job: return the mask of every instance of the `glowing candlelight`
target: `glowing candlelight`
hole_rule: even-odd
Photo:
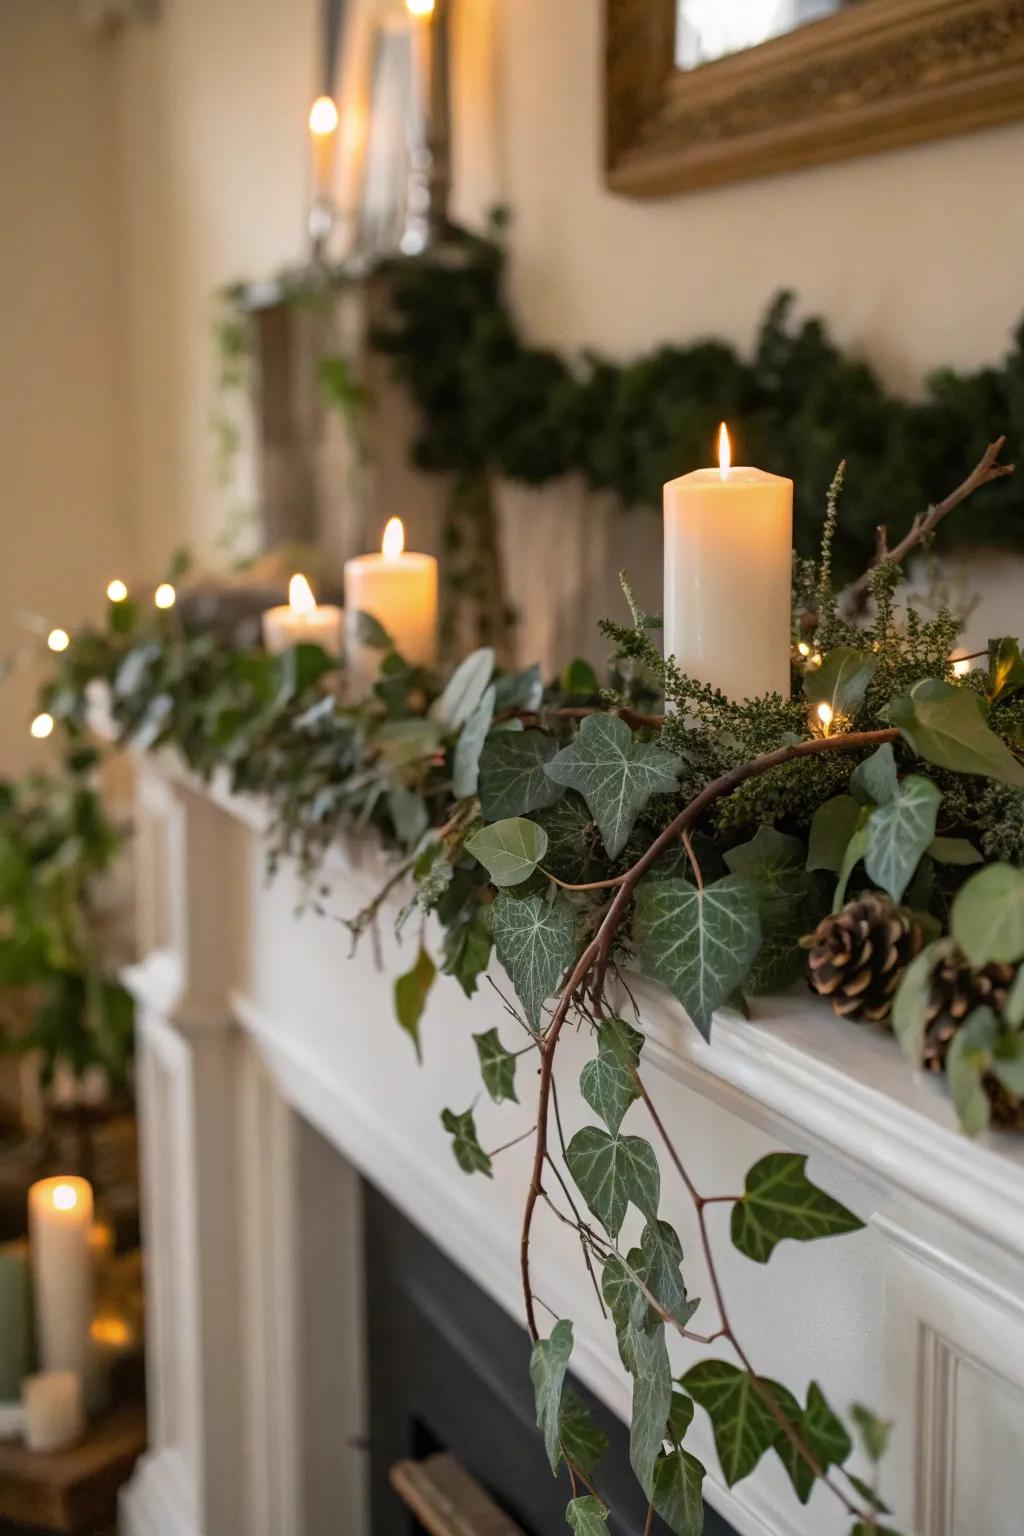
[[[298,643],[318,644],[331,655],[340,655],[342,643],[343,614],[339,607],[332,605],[318,605],[307,578],[302,573],[295,573],[289,581],[289,604],[271,608],[264,613],[262,622],[264,645],[270,654],[280,654]]]
[[[380,554],[364,555],[348,561],[345,567],[346,659],[353,680],[361,688],[368,688],[376,679],[382,657],[381,649],[368,645],[359,631],[358,614],[363,611],[378,621],[404,659],[414,665],[432,665],[435,659],[437,607],[437,562],[432,556],[406,551],[404,528],[400,518],[392,516],[384,531]]]
[[[339,123],[337,106],[331,97],[325,95],[316,99],[311,108],[308,121],[311,141],[316,198],[327,200],[331,197],[335,148]]]
[[[157,586],[154,595],[154,605],[161,610],[167,610],[174,606],[176,599],[176,590],[172,584],[165,582]]]
[[[90,1357],[89,1335],[94,1305],[94,1267],[91,1239],[93,1212],[93,1190],[87,1180],[70,1175],[40,1180],[29,1189],[29,1233],[39,1361],[45,1371],[73,1372],[85,1379]]]
[[[128,588],[122,579],[112,579],[108,585],[106,591],[107,598],[113,603],[119,603],[125,601],[128,595]]]

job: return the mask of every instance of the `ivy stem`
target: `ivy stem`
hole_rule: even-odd
[[[521,1143],[536,1133],[537,1126],[535,1125],[520,1135],[496,1148],[487,1155],[492,1159],[501,1153]]]

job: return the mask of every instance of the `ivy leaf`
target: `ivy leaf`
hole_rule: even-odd
[[[704,1506],[702,1486],[706,1471],[700,1461],[677,1445],[670,1451],[661,1453],[657,1461],[654,1473],[653,1502],[655,1511],[676,1536],[700,1536],[704,1528]]]
[[[992,1108],[983,1083],[1000,1035],[994,1012],[986,1006],[975,1008],[954,1036],[946,1056],[946,1074],[950,1092],[962,1128],[966,1135],[973,1137],[988,1130]]]
[[[831,1408],[817,1383],[812,1382],[809,1388],[806,1408],[802,1412],[795,1400],[774,1382],[772,1386],[782,1408],[814,1454],[823,1470],[832,1465],[842,1465],[852,1452],[853,1445],[845,1426]],[[788,1475],[800,1502],[806,1505],[814,1485],[815,1474],[804,1456],[780,1427],[774,1448]]]
[[[877,665],[877,660],[871,652],[840,645],[828,652],[819,668],[804,675],[804,693],[811,706],[815,708],[823,702],[828,705],[834,716],[853,717],[862,703]]]
[[[515,816],[483,827],[467,840],[465,847],[487,870],[493,883],[499,887],[508,887],[521,883],[530,877],[547,852],[547,834],[535,822]]]
[[[1024,687],[1024,659],[1021,655],[1018,641],[1010,636],[989,641],[990,699],[993,703],[1008,696]]]
[[[861,821],[863,809],[851,795],[839,795],[819,806],[812,819],[806,868],[810,871],[821,869],[837,873],[840,868],[845,852]]]
[[[629,1273],[623,1260],[616,1254],[610,1254],[604,1264],[601,1281],[602,1296],[615,1327],[620,1357],[625,1368],[632,1374],[637,1368],[638,1353],[641,1347],[641,1334],[647,1331],[648,1321],[653,1314],[645,1296]]]
[[[418,1059],[422,1060],[422,1054],[419,1027],[426,1002],[436,976],[436,966],[425,948],[421,944],[415,963],[409,971],[395,979],[394,986],[394,1003],[399,1024],[412,1038]]]
[[[870,802],[880,806],[889,804],[896,796],[899,784],[895,755],[891,743],[886,742],[856,768],[851,776],[850,783],[851,792],[861,803]]]
[[[849,1411],[860,1436],[863,1447],[870,1461],[877,1466],[887,1452],[892,1427],[890,1423],[880,1419],[870,1410],[861,1403],[853,1403]]]
[[[359,643],[369,648],[386,652],[394,650],[394,643],[386,630],[374,615],[364,610],[358,610],[354,617],[355,636]]]
[[[997,863],[988,866],[974,875],[963,885],[953,901],[951,916],[951,929],[954,940],[976,969],[991,963],[1014,964],[1024,956],[1024,871],[1006,863]]]
[[[869,1483],[855,1474],[848,1471],[845,1474],[850,1483],[862,1498],[876,1510],[884,1515],[892,1512],[889,1508],[881,1499]],[[867,1527],[860,1526],[859,1529],[866,1531]]]
[[[633,932],[638,962],[645,975],[668,986],[705,1038],[709,1038],[713,1013],[738,989],[759,949],[761,934],[756,894],[744,881],[732,874],[699,891],[684,880],[645,881],[637,891]]]
[[[630,1432],[630,1465],[648,1500],[653,1497],[655,1465],[665,1439],[672,1397],[672,1375],[663,1326],[660,1322],[652,1332],[643,1331],[637,1336]]]
[[[731,1236],[734,1247],[756,1262],[767,1263],[778,1243],[787,1238],[804,1241],[845,1234],[861,1229],[864,1224],[837,1201],[809,1181],[805,1172],[807,1156],[793,1153],[773,1153],[759,1160],[747,1173],[744,1196],[734,1205],[731,1220]]]
[[[949,939],[938,939],[929,944],[913,959],[903,975],[894,998],[892,1016],[893,1029],[905,1056],[912,1062],[920,1063],[923,1040],[928,1021],[932,976],[937,963],[951,954],[954,946]]]
[[[594,669],[585,659],[575,658],[565,665],[561,678],[562,691],[571,696],[580,696],[591,697],[599,692],[600,684]]]
[[[473,1036],[477,1049],[482,1078],[488,1093],[493,1101],[499,1104],[507,1100],[518,1102],[515,1087],[515,1074],[516,1056],[502,1045],[496,1027],[488,1031]]]
[[[452,790],[457,799],[470,798],[477,793],[481,753],[493,720],[495,708],[495,689],[489,686],[463,726],[454,750],[452,764]],[[516,739],[510,736],[504,739]]]
[[[479,976],[487,969],[493,944],[488,908],[475,903],[468,916],[464,916],[445,931],[442,972],[455,977],[467,997],[472,997],[477,989]]]
[[[617,1133],[626,1110],[639,1095],[635,1074],[644,1040],[644,1036],[621,1019],[602,1020],[598,1030],[599,1048],[598,1056],[585,1064],[580,1077],[580,1086],[583,1097],[613,1135]]]
[[[535,711],[539,706],[544,693],[539,664],[534,664],[520,671],[504,675],[496,680],[496,712],[500,714],[513,708],[529,712]]]
[[[572,909],[561,895],[550,901],[540,896],[518,899],[502,892],[494,904],[494,937],[498,958],[508,973],[529,1023],[536,1030],[540,1030],[543,1005],[558,987],[576,959],[575,927]]]
[[[895,795],[872,812],[867,822],[864,861],[869,878],[897,902],[901,901],[918,864],[934,838],[938,811],[942,796],[938,786],[924,776],[910,775],[899,784]]]
[[[681,1270],[683,1254],[680,1238],[670,1223],[651,1219],[644,1228],[639,1247],[632,1250],[628,1257],[629,1266],[643,1281],[648,1290],[665,1310],[684,1327],[699,1304],[688,1300]],[[658,1318],[653,1309],[649,1309],[649,1323]]]
[[[862,808],[860,823],[854,832],[846,848],[838,873],[837,882],[834,893],[832,909],[833,913],[839,912],[845,901],[849,881],[857,865],[864,857],[867,846],[867,820],[869,813],[866,808]]]
[[[750,842],[740,845],[723,855],[730,871],[746,880],[756,892],[763,941],[744,984],[749,995],[771,994],[788,989],[803,973],[804,961],[798,940],[812,928],[821,912],[822,900],[818,885],[806,868],[806,851],[802,841],[764,825]]]
[[[480,1172],[489,1177],[493,1177],[491,1157],[479,1145],[472,1108],[460,1115],[446,1108],[441,1117],[443,1127],[453,1136],[452,1147],[456,1160],[463,1171],[468,1174]]]
[[[1013,1029],[1019,1029],[1024,1022],[1024,967],[1020,967],[1017,972],[1009,991],[1003,1011],[1004,1022]]]
[[[558,878],[569,883],[578,884],[601,878],[606,871],[598,833],[592,817],[582,797],[572,791],[563,792],[555,804],[536,813],[534,818],[548,835],[549,845],[544,865]]]
[[[562,1449],[573,1465],[587,1477],[592,1477],[597,1466],[607,1452],[608,1446],[607,1436],[594,1424],[587,1405],[572,1389],[566,1386],[563,1390],[559,1432]]]
[[[773,1446],[780,1427],[757,1389],[749,1373],[725,1361],[706,1360],[691,1368],[680,1380],[680,1384],[707,1412],[711,1420],[716,1450],[725,1480],[730,1487],[753,1471],[762,1457]]]
[[[452,731],[464,725],[480,702],[489,683],[494,669],[495,654],[491,647],[483,647],[471,653],[457,666],[442,693],[431,708],[430,716]]]
[[[649,1143],[640,1137],[613,1135],[598,1127],[588,1126],[576,1132],[566,1150],[566,1161],[571,1175],[590,1209],[613,1240],[618,1237],[630,1201],[650,1220],[655,1220],[660,1196],[660,1174],[656,1157]]]
[[[609,857],[616,858],[624,847],[637,816],[653,794],[676,790],[683,761],[656,745],[639,741],[623,720],[613,715],[599,714],[584,718],[577,740],[546,765],[545,771],[553,781],[581,792],[599,827]]]
[[[972,690],[933,679],[925,679],[889,703],[888,716],[917,754],[937,766],[959,773],[981,775],[1015,787],[1024,787],[1024,767],[1014,757],[1005,744],[987,725],[978,696]]]
[[[545,1448],[552,1474],[557,1475],[562,1455],[560,1437],[560,1427],[563,1387],[573,1346],[573,1323],[563,1318],[556,1323],[548,1339],[538,1340],[533,1347],[530,1364],[530,1374],[535,1396],[537,1424],[543,1435]]]
[[[519,733],[501,733],[493,736],[486,742],[480,758],[479,787],[482,810],[487,822],[518,816],[553,805],[564,793],[562,787],[552,782],[545,772],[545,766],[558,752],[557,741],[541,731],[529,729]]]
[[[382,725],[373,740],[373,744],[383,762],[396,767],[430,757],[438,750],[441,742],[441,734],[438,726],[430,721],[418,718],[389,721]]]
[[[678,1445],[683,1441],[692,1421],[695,1410],[693,1400],[681,1392],[673,1391],[667,1426],[669,1440]]]
[[[857,1521],[851,1529],[850,1536],[901,1536],[900,1532],[889,1526],[883,1526],[876,1523],[869,1526],[863,1522]]]
[[[995,1047],[990,1063],[990,1069],[1000,1082],[1010,1093],[1019,1098],[1024,1096],[1024,1037],[1018,1032],[1001,1035]]]
[[[566,1519],[575,1536],[606,1536],[609,1509],[597,1498],[589,1494],[572,1500],[566,1510]]]
[[[938,836],[933,839],[927,851],[930,857],[940,863],[955,866],[966,867],[984,863],[983,856],[968,840],[961,838],[953,838]]]

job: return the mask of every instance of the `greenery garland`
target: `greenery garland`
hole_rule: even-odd
[[[58,661],[44,703],[76,739],[87,728],[92,685],[104,683],[122,739],[144,749],[172,743],[200,776],[226,768],[234,790],[264,794],[275,812],[270,855],[297,854],[318,905],[327,894],[317,879],[325,849],[345,826],[374,827],[403,852],[384,890],[350,923],[356,939],[378,922],[390,894],[412,883],[397,925],[418,927],[415,963],[394,983],[397,1018],[420,1052],[419,1024],[439,967],[428,947],[428,918],[443,930],[440,966],[472,997],[495,950],[518,1000],[510,1009],[527,1043],[513,1051],[493,1028],[474,1037],[484,1087],[494,1101],[517,1103],[517,1059],[535,1056],[540,1090],[520,1250],[538,1421],[553,1474],[565,1465],[571,1487],[566,1519],[577,1536],[602,1536],[609,1514],[597,1481],[603,1438],[565,1382],[574,1336],[567,1318],[541,1336],[530,1272],[532,1226],[540,1210],[575,1230],[634,1386],[630,1460],[652,1508],[678,1536],[699,1536],[704,1468],[684,1444],[697,1405],[708,1413],[723,1474],[730,1485],[749,1475],[766,1454],[779,1456],[802,1503],[821,1482],[849,1515],[851,1536],[892,1535],[875,1483],[848,1469],[857,1435],[872,1467],[884,1453],[888,1428],[859,1404],[846,1423],[813,1382],[805,1399],[759,1373],[733,1323],[705,1213],[712,1201],[731,1206],[731,1244],[752,1262],[767,1264],[779,1242],[843,1236],[862,1223],[807,1178],[803,1156],[770,1153],[749,1170],[742,1193],[700,1191],[640,1072],[645,1036],[611,1008],[607,983],[623,961],[669,988],[706,1035],[716,1010],[744,994],[786,988],[802,970],[799,940],[818,912],[845,913],[847,890],[869,888],[933,936],[902,977],[894,1025],[912,1059],[926,1030],[931,975],[953,955],[977,970],[995,964],[1018,968],[1001,1006],[980,1005],[964,1023],[948,1062],[951,1091],[969,1131],[987,1124],[990,1082],[1018,1100],[1024,1089],[1024,661],[1016,640],[993,641],[984,667],[958,678],[950,665],[957,619],[896,612],[897,563],[885,558],[869,574],[873,615],[859,627],[844,618],[832,586],[839,484],[834,484],[821,559],[797,564],[796,634],[815,637],[794,650],[794,693],[733,703],[663,659],[651,636],[658,623],[630,601],[630,622],[603,625],[613,650],[608,688],[581,662],[545,689],[537,668],[501,673],[489,648],[468,655],[443,685],[396,654],[377,622],[365,615],[364,638],[381,649],[380,675],[369,699],[346,700],[336,660],[304,644],[279,657],[233,647],[164,615],[143,624],[126,604],[111,604],[108,633],[83,632]],[[711,1284],[711,1323],[694,1329],[678,1233],[659,1216],[662,1171],[652,1142],[621,1127],[638,1102],[690,1197]],[[597,1049],[579,1081],[596,1121],[562,1142],[555,1073],[558,1039],[568,1021],[591,1033]],[[466,1173],[490,1177],[495,1156],[479,1143],[472,1108],[442,1111],[455,1158]],[[665,1333],[718,1349],[673,1382]],[[1003,473],[995,444],[949,505]],[[624,1253],[618,1241],[629,1206],[645,1219],[640,1244]]]

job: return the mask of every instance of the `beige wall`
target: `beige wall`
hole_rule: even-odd
[[[0,402],[0,656],[17,653],[19,660],[0,697],[0,772],[19,767],[30,754],[27,722],[41,674],[41,641],[31,642],[20,620],[24,614],[71,628],[84,614],[98,611],[108,577],[132,564],[122,467],[124,386],[119,339],[120,253],[117,236],[112,57],[108,49],[82,34],[70,0],[4,0],[0,7]]]

